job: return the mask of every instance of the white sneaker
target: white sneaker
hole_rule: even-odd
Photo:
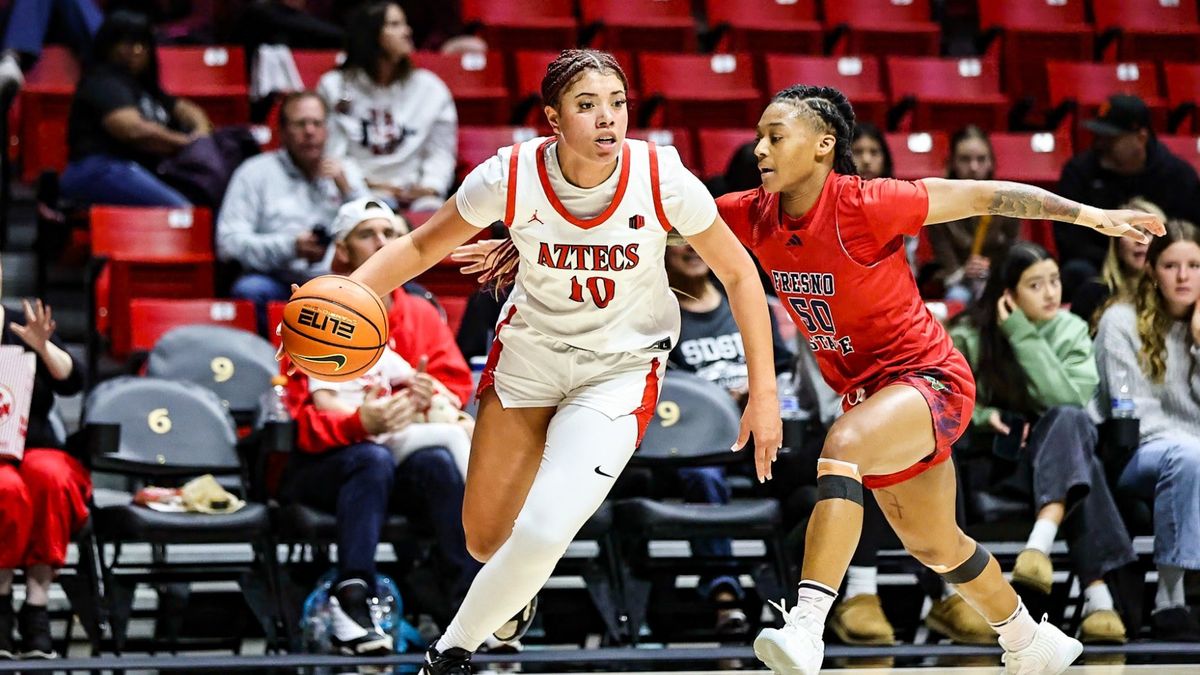
[[[1042,622],[1038,625],[1033,642],[1024,649],[1017,651],[1009,651],[1001,637],[999,642],[1005,649],[1002,659],[1006,675],[1056,675],[1065,671],[1082,652],[1083,646],[1079,641],[1065,634],[1043,616]]]
[[[10,54],[6,54],[0,57],[0,97],[1,99],[7,90],[11,90],[14,94],[24,83],[24,77],[19,65],[14,57]]]
[[[808,604],[798,604],[789,611],[785,608],[786,602],[781,600],[781,604],[769,603],[784,614],[784,625],[781,629],[771,628],[763,629],[754,641],[755,655],[777,675],[818,675],[823,661],[824,647],[823,637],[824,626],[811,615]]]

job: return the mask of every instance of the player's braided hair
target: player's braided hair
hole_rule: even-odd
[[[840,174],[859,175],[851,152],[852,132],[855,126],[855,114],[849,101],[841,91],[833,87],[809,85],[794,85],[775,94],[771,102],[788,102],[796,105],[799,110],[824,126],[827,131],[836,137],[833,170]]]
[[[547,67],[541,86],[542,99],[545,104],[557,108],[563,92],[569,88],[579,76],[588,71],[593,70],[603,74],[612,74],[619,78],[626,90],[628,90],[628,80],[623,70],[615,58],[607,52],[588,49],[569,49],[562,51]]]
[[[545,104],[557,108],[563,93],[583,74],[588,71],[615,75],[627,91],[628,79],[617,61],[610,53],[588,49],[569,49],[562,51],[547,67],[541,86],[542,98]],[[498,295],[515,280],[519,264],[519,254],[510,238],[489,253],[485,259],[485,268],[479,278],[483,286]]]

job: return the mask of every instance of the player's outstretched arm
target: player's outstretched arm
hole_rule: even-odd
[[[1047,219],[1076,224],[1093,229],[1108,236],[1129,238],[1144,243],[1150,241],[1146,232],[1159,237],[1165,233],[1165,226],[1157,216],[1145,212],[1130,210],[1106,210],[1079,203],[1034,186],[1007,181],[980,181],[928,178],[921,181],[927,189],[929,197],[929,208],[925,225],[958,220],[964,218],[989,214],[1028,219]]]
[[[687,237],[688,242],[715,273],[725,288],[744,344],[749,380],[747,405],[742,418],[739,438],[732,449],[742,449],[753,434],[757,475],[761,482],[771,478],[771,464],[775,460],[783,439],[774,368],[773,343],[769,313],[764,292],[753,260],[719,215],[714,223],[701,233]]]
[[[452,251],[478,233],[479,229],[462,218],[457,207],[455,198],[451,197],[428,221],[408,234],[388,244],[373,255],[358,269],[350,275],[352,279],[366,285],[382,297],[396,288],[412,279],[445,258]]]

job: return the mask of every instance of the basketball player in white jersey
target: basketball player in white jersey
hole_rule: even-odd
[[[498,219],[507,224],[512,240],[489,254],[485,277],[499,284],[515,277],[515,287],[502,312],[479,392],[480,404],[463,503],[467,549],[485,564],[445,633],[427,652],[423,674],[470,674],[470,657],[484,640],[527,606],[546,580],[578,530],[597,509],[635,449],[655,409],[667,355],[678,337],[679,309],[668,285],[663,258],[669,228],[685,237],[724,283],[744,340],[749,373],[749,399],[735,449],[754,437],[758,479],[767,480],[781,437],[768,310],[754,264],[721,219],[705,187],[683,167],[675,150],[625,138],[628,120],[625,75],[610,54],[588,50],[568,50],[549,65],[541,89],[553,135],[504,149],[471,172],[458,192],[427,223],[374,255],[351,276],[382,295],[423,272]]]

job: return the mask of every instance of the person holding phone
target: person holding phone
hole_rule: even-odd
[[[1087,321],[1061,308],[1062,287],[1058,265],[1045,249],[1028,241],[1015,244],[990,277],[979,304],[955,321],[950,332],[957,348],[967,357],[977,382],[977,400],[967,452],[976,455],[988,453],[989,483],[1031,501],[1038,517],[1013,569],[1012,582],[1032,592],[1050,594],[1054,573],[1049,554],[1060,527],[1067,541],[1073,567],[1084,587],[1084,607],[1079,639],[1086,643],[1122,643],[1126,640],[1124,623],[1116,612],[1104,575],[1134,560],[1136,555],[1106,482],[1104,468],[1094,452],[1098,439],[1097,428],[1084,408],[1094,395],[1099,380]]]

